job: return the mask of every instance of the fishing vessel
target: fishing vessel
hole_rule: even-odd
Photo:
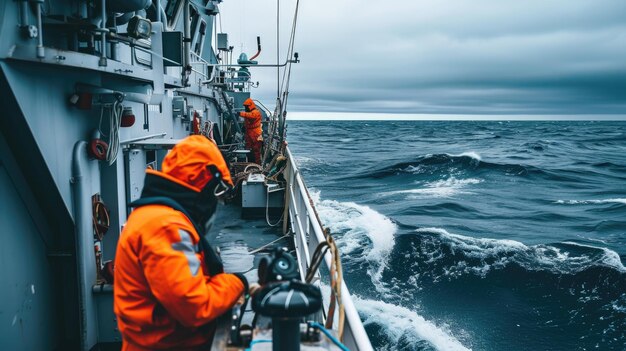
[[[286,117],[289,80],[292,65],[298,62],[291,35],[286,60],[263,65],[254,60],[262,50],[259,38],[257,54],[240,53],[236,61],[226,33],[217,33],[215,22],[221,0],[21,0],[0,2],[0,196],[3,243],[0,247],[3,287],[0,291],[0,348],[4,350],[118,350],[122,343],[113,309],[112,271],[118,237],[131,210],[129,204],[140,197],[146,169],[159,169],[162,159],[179,140],[191,134],[202,134],[216,142],[230,166],[237,188],[222,208],[208,239],[221,253],[226,272],[243,272],[254,282],[260,262],[263,278],[271,277],[289,292],[297,289],[280,272],[291,271],[293,281],[321,290],[322,308],[302,314],[287,307],[239,305],[219,321],[212,350],[275,349],[278,342],[292,349],[331,350],[371,350],[372,348],[342,276],[340,258],[330,232],[324,230],[303,179],[286,142]],[[250,97],[251,79],[256,69],[277,69],[285,79],[272,111],[259,101],[264,117],[264,150],[261,164],[250,163],[250,150],[245,149],[238,113],[244,100]]]

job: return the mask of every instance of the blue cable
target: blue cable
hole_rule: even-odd
[[[251,351],[253,345],[260,343],[272,342],[272,340],[261,339],[259,340],[255,340],[251,341],[251,342],[248,348],[243,351]]]
[[[310,326],[320,330],[322,332],[336,345],[342,350],[345,351],[351,351],[332,335],[325,327],[320,324],[316,322],[309,322]]]

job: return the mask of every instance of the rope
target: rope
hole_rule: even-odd
[[[235,190],[240,184],[244,180],[251,174],[256,173],[261,173],[262,171],[261,166],[251,162],[232,162],[231,165],[231,173]],[[250,167],[256,168],[252,170],[249,170]]]
[[[106,155],[106,159],[108,162],[109,166],[113,164],[116,161],[119,149],[120,144],[119,135],[119,130],[121,126],[121,117],[123,110],[123,105],[116,100],[112,105],[107,107],[110,113],[109,146]],[[102,109],[106,108],[103,105]]]
[[[339,251],[329,229],[325,227],[324,232],[326,240],[326,244],[332,255],[330,271],[331,291],[331,299],[326,322],[326,327],[330,329],[333,323],[335,307],[339,306],[338,328],[340,339],[343,339],[343,333],[345,321],[345,309],[341,300],[342,274],[342,266]],[[312,281],[315,272],[319,266],[322,258],[326,252],[319,254],[318,249],[325,243],[320,243],[313,256],[311,266],[316,265],[314,270],[309,269],[307,273],[307,282]],[[307,196],[320,227],[324,228],[318,213],[315,207],[314,203],[306,186],[304,186]]]
[[[322,261],[324,256],[329,249],[329,244],[325,241],[318,244],[311,258],[311,263],[306,273],[305,280],[306,283],[311,283]]]
[[[215,141],[213,135],[213,124],[209,121],[205,121],[204,127],[202,131],[202,135],[214,141]]]
[[[266,223],[271,227],[275,227],[282,222],[284,214],[284,211],[283,213],[276,223],[271,223],[269,217],[269,199],[270,195],[269,186],[268,187],[266,182],[265,184],[266,190],[266,214],[265,212],[266,218]]]
[[[250,167],[256,168],[258,171],[262,171],[262,169],[260,165],[253,163],[248,165],[247,165],[244,170],[244,172],[249,173],[253,173],[248,171]]]
[[[272,241],[258,248],[248,252],[250,253],[248,254],[253,254],[257,253],[261,251],[267,247],[291,235],[288,233],[279,238]]]
[[[338,327],[338,332],[340,339],[343,339],[343,335],[345,319],[345,310],[341,300],[342,272],[342,268],[339,253],[334,240],[330,234],[328,229],[325,230],[326,237],[332,256],[330,271],[331,289],[331,299],[326,322],[326,328],[331,329],[333,324],[335,308],[339,306]]]
[[[326,328],[332,329],[334,318],[334,314],[337,307],[339,307],[338,324],[338,332],[340,339],[343,339],[343,334],[345,322],[345,309],[341,300],[342,272],[342,267],[339,252],[335,242],[327,228],[324,232],[326,237],[326,241],[320,243],[316,248],[311,259],[311,263],[307,271],[305,278],[305,283],[311,283],[326,253],[330,251],[332,256],[331,261],[330,272],[331,290],[330,303],[326,319]]]

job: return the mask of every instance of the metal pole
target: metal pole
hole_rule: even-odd
[[[162,22],[161,11],[161,5],[160,0],[156,0],[156,12],[157,16],[156,21],[158,22]]]
[[[107,20],[106,7],[106,0],[101,0],[102,20],[100,28],[101,32],[101,56],[99,62],[99,66],[107,66],[106,45],[106,24]]]
[[[120,142],[121,145],[129,144],[135,142],[150,139],[155,138],[164,137],[168,134],[165,132],[161,133],[155,134],[134,138]]]
[[[28,25],[28,13],[27,15],[28,8],[28,4],[26,0],[22,0],[20,4],[20,16],[21,20],[20,21],[20,25],[23,27],[27,27]]]
[[[44,0],[39,0],[35,1],[37,5],[36,8],[36,12],[38,31],[38,43],[36,52],[37,58],[44,58],[45,54],[43,44],[43,39],[42,16],[42,12],[41,8],[43,1]]]
[[[284,67],[289,63],[297,63],[293,60],[288,60],[283,63],[277,64],[257,64],[253,65],[247,64],[225,64],[213,65],[211,66],[218,67],[248,67],[252,68],[259,67],[266,68],[271,67],[269,68],[278,67]]]
[[[92,285],[96,283],[96,262],[94,250],[91,214],[91,206],[89,178],[93,166],[88,158],[86,141],[77,141],[74,146],[72,160],[72,176],[71,180],[73,192],[74,215],[75,227],[76,260],[79,295],[79,314],[81,351],[89,351],[97,341],[97,326],[94,326],[96,312],[93,294],[91,292]]]
[[[182,77],[184,85],[186,86],[188,81],[188,74],[190,66],[191,59],[190,54],[190,21],[189,17],[190,13],[189,11],[190,1],[186,0],[184,2],[183,16],[184,22],[184,36],[183,40],[184,44],[184,56],[183,77]]]

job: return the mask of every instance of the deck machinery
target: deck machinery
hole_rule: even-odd
[[[264,109],[265,152],[262,166],[247,163],[237,111],[250,93],[250,77],[256,63],[243,55],[237,63],[228,60],[232,51],[226,33],[214,33],[214,22],[221,1],[191,0],[0,0],[0,221],[3,241],[0,250],[0,350],[117,350],[122,343],[112,308],[112,290],[107,271],[115,254],[118,236],[131,210],[127,205],[141,195],[145,168],[158,169],[164,156],[177,141],[190,134],[202,134],[215,140],[232,167],[232,174],[239,183],[239,193],[221,209],[212,236],[213,244],[219,248],[227,270],[245,272],[250,280],[257,280],[256,265],[277,247],[287,247],[295,259],[300,280],[305,278],[316,247],[327,240],[305,186],[284,140],[284,106],[279,98],[275,112]],[[313,272],[312,286],[322,286],[323,310],[294,322],[298,329],[307,318],[323,324],[330,299],[340,293],[345,322],[341,336],[335,322],[330,335],[341,340],[351,351],[372,349],[344,282],[332,290],[328,270],[334,258],[326,251],[320,269]],[[273,344],[249,341],[272,337],[271,322],[248,332],[248,342],[236,343],[231,315],[223,317],[214,340],[214,349],[268,349]],[[303,349],[337,349],[330,337],[322,336],[300,342]],[[250,324],[254,312],[245,312],[242,324]]]

